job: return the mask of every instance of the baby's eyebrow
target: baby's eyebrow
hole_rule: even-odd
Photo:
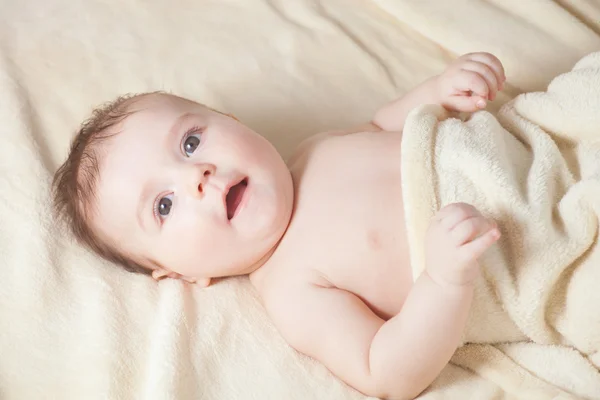
[[[186,112],[178,117],[177,118],[169,130],[167,135],[166,136],[166,141],[165,145],[168,146],[172,139],[172,138],[176,137],[181,130],[182,130],[182,126],[186,121],[188,119],[194,116],[195,114],[190,112]]]

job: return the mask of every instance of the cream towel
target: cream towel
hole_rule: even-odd
[[[439,208],[454,202],[470,203],[498,222],[503,236],[481,259],[483,273],[477,284],[475,300],[464,336],[465,343],[504,343],[522,342],[520,356],[512,354],[517,347],[466,346],[455,355],[453,362],[471,368],[518,396],[524,388],[548,395],[559,388],[569,393],[600,399],[600,253],[597,246],[598,216],[600,212],[600,53],[593,53],[580,61],[571,71],[554,79],[546,92],[523,94],[501,108],[497,119],[486,111],[475,113],[465,121],[449,117],[441,107],[428,105],[414,110],[406,122],[402,153],[403,183],[413,271],[416,277],[424,268],[424,236],[430,219]],[[556,388],[530,382],[522,387],[513,379],[535,378],[520,370],[519,365],[556,384]],[[562,345],[558,349],[547,345]]]

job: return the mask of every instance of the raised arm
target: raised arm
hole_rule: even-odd
[[[439,104],[451,111],[470,112],[485,108],[488,100],[494,100],[498,90],[502,90],[506,78],[502,64],[496,57],[488,53],[472,53],[461,56],[454,62],[440,75],[431,78],[416,87],[403,96],[380,109],[375,115],[372,122],[385,131],[402,131],[409,111],[422,104]]]
[[[380,319],[357,296],[342,290],[301,284],[277,288],[278,294],[265,298],[266,307],[283,337],[297,350],[319,361],[346,383],[367,395],[391,399],[412,399],[425,389],[437,376],[447,363],[458,346],[467,318],[473,294],[473,283],[478,271],[476,259],[499,237],[495,225],[481,216],[474,208],[464,205],[453,205],[441,211],[431,227],[428,240],[431,248],[427,271],[418,278],[410,292],[399,314],[387,321]]]

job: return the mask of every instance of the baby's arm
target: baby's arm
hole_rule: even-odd
[[[386,105],[376,113],[373,119],[373,123],[385,131],[401,131],[404,126],[405,120],[409,112],[416,107],[423,104],[439,104],[451,111],[470,112],[485,108],[487,100],[494,100],[498,90],[502,90],[505,79],[504,69],[500,61],[494,56],[488,53],[470,53],[459,58],[453,63],[440,75],[429,79],[412,90],[402,97]]]
[[[417,279],[399,314],[386,322],[375,315],[358,297],[344,290],[299,284],[293,287],[279,287],[277,292],[265,298],[266,307],[283,336],[297,350],[318,360],[349,385],[370,396],[393,399],[412,399],[425,389],[436,377],[447,363],[458,345],[468,314],[473,294],[473,282],[478,268],[476,260],[497,238],[496,226],[484,218],[473,208],[465,205],[454,205],[440,211],[429,232],[430,254],[427,271]]]
[[[268,310],[284,337],[292,347],[324,364],[330,371],[351,386],[367,395],[387,399],[412,399],[425,389],[435,378],[447,363],[458,345],[471,302],[473,290],[471,285],[452,287],[439,285],[426,273],[420,276],[410,293],[400,313],[386,322],[379,318],[357,297],[343,290],[311,286],[286,293],[286,302],[274,303]]]

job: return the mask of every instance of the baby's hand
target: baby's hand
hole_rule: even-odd
[[[426,253],[427,271],[432,279],[440,284],[463,285],[472,283],[479,274],[479,265],[477,260],[491,245],[499,239],[500,233],[495,222],[485,218],[473,206],[462,203],[455,203],[442,208],[435,216],[430,224],[426,238]]]
[[[488,100],[494,100],[498,91],[503,89],[506,78],[502,64],[494,55],[482,52],[470,53],[462,56],[452,63],[442,74],[437,77],[437,85],[440,104],[450,111],[467,112],[473,112],[486,107]]]

